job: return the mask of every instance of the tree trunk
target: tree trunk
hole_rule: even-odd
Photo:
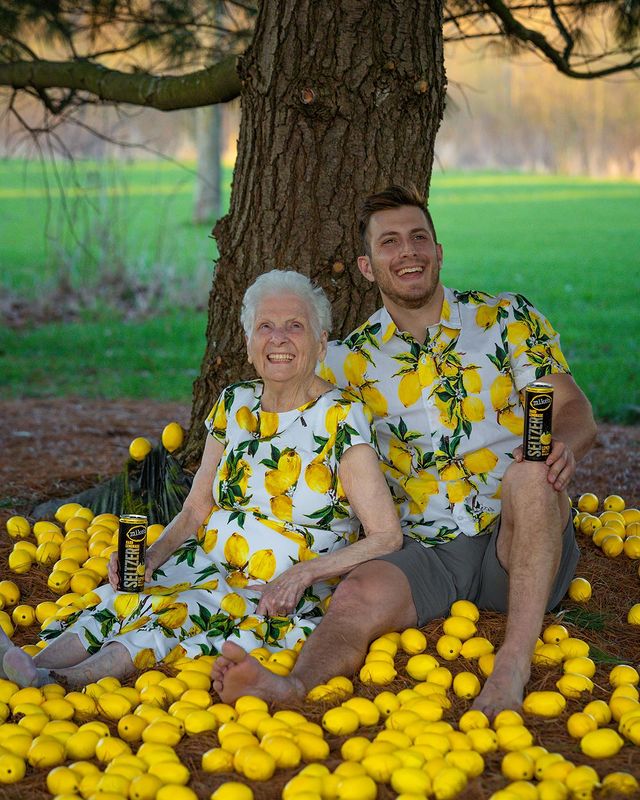
[[[310,0],[283,0],[261,3],[252,44],[240,63],[242,118],[229,213],[214,228],[220,255],[210,295],[206,350],[199,378],[195,381],[190,432],[183,455],[188,465],[198,461],[204,440],[203,420],[223,387],[234,380],[251,376],[239,323],[239,306],[245,288],[260,274],[274,268],[291,268],[310,276],[327,291],[334,308],[334,336],[343,335],[365,319],[378,303],[377,290],[361,277],[354,262],[360,251],[355,220],[356,205],[365,195],[390,183],[413,183],[426,194],[430,181],[435,139],[443,111],[446,83],[443,64],[442,0],[343,0],[329,4]]]

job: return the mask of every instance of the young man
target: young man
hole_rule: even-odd
[[[357,393],[370,410],[376,427],[383,468],[393,494],[405,536],[403,549],[355,568],[338,586],[323,622],[306,643],[289,678],[269,674],[235,645],[226,645],[214,669],[214,685],[226,701],[245,693],[293,700],[334,674],[351,674],[358,668],[372,639],[389,630],[401,630],[446,614],[455,599],[470,599],[482,609],[507,611],[505,639],[495,658],[494,669],[473,706],[492,716],[504,707],[518,708],[530,673],[531,658],[545,612],[561,600],[573,575],[578,558],[566,489],[577,462],[590,448],[596,433],[590,405],[570,375],[555,332],[548,321],[521,295],[452,291],[439,281],[444,252],[422,198],[414,191],[394,185],[364,200],[359,220],[364,254],[357,261],[363,276],[378,286],[384,306],[346,339],[330,346],[323,374]],[[553,446],[546,463],[522,460],[522,388],[538,378],[554,387]]]

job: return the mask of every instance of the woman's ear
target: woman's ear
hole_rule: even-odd
[[[252,364],[252,359],[250,354],[249,345],[249,339],[245,334],[245,344],[247,352],[247,359],[249,364]]]
[[[328,332],[324,330],[321,334],[319,341],[319,352],[318,361],[322,361],[326,358],[328,339]]]

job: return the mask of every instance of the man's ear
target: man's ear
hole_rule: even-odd
[[[357,259],[357,264],[360,271],[363,276],[370,282],[376,282],[373,274],[369,257],[365,255],[366,256],[359,256]]]
[[[438,262],[438,266],[441,267],[443,262],[443,251],[442,244],[438,243],[436,245],[436,251]]]

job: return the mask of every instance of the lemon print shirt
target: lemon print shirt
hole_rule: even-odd
[[[50,642],[67,629],[77,634],[91,654],[108,642],[117,641],[127,648],[137,668],[143,669],[186,656],[215,655],[228,637],[249,650],[264,646],[270,649],[291,648],[310,634],[323,615],[335,581],[322,581],[306,588],[293,614],[285,617],[266,617],[255,614],[260,595],[250,585],[269,581],[299,561],[310,559],[350,544],[358,538],[359,524],[344,494],[338,475],[339,460],[350,446],[372,443],[373,433],[362,404],[344,397],[340,390],[332,389],[301,408],[279,414],[261,411],[262,382],[254,381],[231,385],[222,394],[206,421],[207,430],[226,447],[213,481],[213,508],[206,522],[154,574],[142,593],[115,593],[107,583],[93,593],[92,607],[77,611],[48,625],[40,636]]]
[[[347,387],[367,405],[373,416],[380,458],[405,533],[428,546],[444,542],[462,534],[470,536],[484,532],[500,512],[500,483],[515,447],[522,442],[524,414],[519,393],[528,383],[552,373],[570,372],[560,348],[559,337],[546,318],[521,295],[506,293],[494,296],[478,291],[458,292],[445,287],[441,321],[427,329],[423,343],[397,328],[385,307],[379,310],[342,342],[331,342],[320,375],[342,387]]]

